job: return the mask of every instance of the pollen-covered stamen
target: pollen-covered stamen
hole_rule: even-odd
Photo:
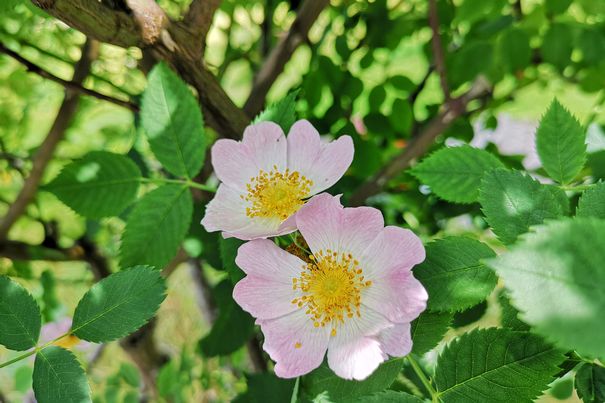
[[[315,327],[324,327],[328,324],[332,326],[331,335],[336,336],[336,328],[340,323],[344,323],[345,318],[360,317],[361,295],[362,290],[370,286],[372,282],[364,278],[363,271],[359,266],[359,262],[353,259],[353,255],[343,253],[339,254],[329,249],[310,256],[311,262],[304,266],[299,278],[292,278],[292,286],[294,290],[300,290],[301,296],[292,300],[293,304],[305,309],[307,314],[311,316]]]
[[[283,172],[279,172],[277,166],[273,166],[273,169],[268,173],[262,170],[246,185],[248,193],[240,197],[252,205],[246,208],[246,213],[248,217],[262,217],[269,218],[278,217],[281,221],[285,220],[298,210],[304,203],[304,199],[310,196],[310,188],[314,183],[296,171],[291,172],[288,168]]]

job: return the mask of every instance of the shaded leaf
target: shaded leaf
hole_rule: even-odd
[[[578,395],[583,401],[585,403],[601,403],[605,401],[605,368],[594,364],[584,363],[577,372],[575,378],[575,385]]]
[[[28,349],[36,345],[38,340],[41,326],[41,314],[38,306],[33,298],[26,289],[6,276],[0,276],[0,343],[9,349],[20,351]]]
[[[486,245],[473,239],[462,237],[450,237],[432,242],[426,245],[426,257],[425,261],[413,269],[414,275],[425,287],[429,295],[428,308],[437,311],[459,311],[475,305],[485,299],[496,285],[497,278],[491,270],[481,263],[482,259],[494,257],[495,253]]]
[[[137,266],[113,274],[97,283],[83,296],[75,310],[71,332],[81,339],[97,343],[106,342],[120,338],[132,333],[141,327],[154,316],[166,294],[166,285],[158,270],[145,266]]]
[[[296,90],[291,92],[286,96],[277,102],[269,106],[256,117],[253,122],[254,123],[265,121],[271,121],[277,123],[282,129],[287,134],[290,128],[296,121],[296,99],[300,90]]]
[[[285,379],[279,378],[273,374],[269,373],[263,373],[259,374],[246,374],[247,384],[247,392],[236,397],[233,403],[285,403],[290,402],[295,383],[295,379]]]
[[[507,329],[491,329],[477,330],[465,334],[451,342],[438,358],[435,374],[435,383],[440,397],[444,403],[493,402],[530,402],[546,389],[559,369],[557,366],[564,360],[563,354],[537,336],[529,333],[512,331]]]
[[[119,215],[136,197],[141,177],[140,171],[134,162],[125,156],[103,151],[94,151],[64,167],[60,174],[44,188],[54,194],[64,203],[78,213],[88,218],[98,218]]]
[[[518,171],[500,170],[495,170],[486,174],[482,182],[479,200],[486,219],[493,231],[503,243],[513,243],[518,236],[528,231],[531,226],[541,224],[546,219],[560,217],[564,212],[561,203],[556,199],[551,190],[546,186],[541,184],[526,174]]]
[[[452,320],[452,314],[448,312],[434,312],[426,310],[420,316],[411,323],[411,335],[413,343],[412,353],[418,355],[422,355],[434,348],[442,339],[449,327]]]
[[[35,360],[33,376],[33,387],[36,399],[40,403],[82,403],[91,401],[90,390],[85,373],[74,355],[69,351],[56,346],[50,346],[38,352]]]
[[[477,201],[479,194],[479,187],[483,176],[487,171],[497,168],[504,168],[503,164],[489,152],[467,146],[443,148],[432,154],[411,170],[412,174],[424,184],[429,186],[436,195],[445,200],[458,203],[471,203]]]
[[[140,199],[129,216],[126,225],[122,238],[120,253],[121,257],[120,262],[122,267],[127,267],[139,264],[146,264],[161,269],[174,257],[189,228],[193,207],[192,197],[187,187],[178,185],[164,185],[148,193]]]
[[[605,219],[605,181],[597,184],[592,188],[585,191],[580,198],[576,212],[576,215],[582,217],[593,217]]]
[[[362,397],[352,401],[358,403],[421,403],[424,401],[419,398],[415,396],[403,392],[390,390],[389,390],[372,395]]]

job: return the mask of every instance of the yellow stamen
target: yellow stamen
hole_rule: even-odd
[[[294,346],[296,349],[300,349],[302,346],[303,345],[299,342],[296,342]]]
[[[313,256],[310,262],[304,265],[299,278],[292,281],[293,288],[300,291],[301,296],[292,302],[300,307],[304,304],[306,308],[306,312],[311,318],[315,328],[331,325],[331,336],[335,336],[337,331],[336,327],[344,322],[345,318],[360,317],[361,297],[362,290],[370,286],[372,282],[364,278],[362,269],[358,266],[358,262],[349,254],[339,254],[330,250],[320,251]]]
[[[251,178],[250,183],[246,184],[248,193],[241,197],[251,205],[245,209],[248,217],[278,218],[282,221],[285,220],[298,210],[304,203],[304,199],[310,196],[310,188],[314,183],[296,171],[291,172],[288,168],[283,172],[278,171],[277,165],[268,173],[262,170],[260,171],[258,176]]]

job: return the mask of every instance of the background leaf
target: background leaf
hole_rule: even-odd
[[[531,226],[540,224],[546,219],[560,217],[564,212],[563,207],[555,198],[551,190],[533,179],[528,175],[517,171],[495,170],[486,174],[481,184],[481,189],[479,199],[484,214],[493,231],[503,243],[513,243],[518,236],[528,231]]]
[[[596,357],[605,357],[605,322],[601,320],[605,307],[605,290],[602,286],[605,282],[605,221],[592,218],[578,218],[552,222],[536,228],[535,232],[527,235],[507,252],[487,263],[496,270],[511,294],[513,304],[521,313],[521,319],[532,327],[535,331],[564,348],[575,349],[581,354]]]
[[[605,368],[594,364],[583,363],[577,372],[575,378],[575,385],[578,395],[583,401],[585,403],[597,403],[605,401]]]
[[[50,346],[38,352],[35,360],[33,376],[33,387],[36,399],[40,403],[83,403],[91,401],[90,390],[85,373],[76,358],[71,352],[59,347],[54,346]]]
[[[97,343],[106,342],[120,338],[134,332],[154,316],[166,294],[166,285],[158,270],[145,266],[137,266],[111,275],[93,286],[82,298],[78,304],[73,319],[72,332],[81,339]]]
[[[597,184],[592,188],[585,191],[580,198],[576,212],[576,216],[587,217],[593,217],[605,219],[605,181]]]
[[[9,349],[20,351],[28,349],[36,345],[39,336],[41,325],[41,314],[38,306],[33,298],[26,289],[6,276],[0,276],[0,343]]]
[[[387,361],[379,366],[375,372],[363,381],[349,381],[338,377],[334,373],[325,363],[309,374],[303,377],[301,385],[305,393],[311,397],[314,397],[327,391],[328,398],[335,402],[346,401],[359,397],[372,394],[383,390],[391,385],[399,373],[403,364],[402,359],[398,358]]]
[[[582,168],[586,160],[586,135],[585,130],[573,115],[554,98],[546,113],[542,118],[536,133],[536,148],[544,168],[552,179],[564,184],[573,180]]]
[[[415,396],[403,392],[389,390],[369,396],[365,396],[352,401],[358,403],[421,403],[424,401],[419,398]]]
[[[273,374],[267,373],[259,374],[246,374],[247,384],[247,392],[236,397],[232,403],[288,403],[291,399],[295,383],[295,379],[285,379],[279,378]]]
[[[413,344],[412,353],[419,355],[422,355],[434,348],[444,336],[450,325],[453,315],[448,312],[434,312],[427,310],[411,323],[411,333]]]
[[[123,235],[120,250],[122,268],[140,264],[146,264],[161,269],[174,257],[189,228],[193,207],[192,197],[187,187],[178,185],[165,185],[154,190],[142,197],[129,215]]]
[[[213,294],[219,309],[219,314],[210,331],[206,336],[201,339],[199,345],[202,352],[205,356],[210,357],[229,354],[235,351],[241,347],[250,339],[254,332],[254,319],[246,312],[241,309],[233,299],[232,294],[233,290],[233,286],[229,280],[224,280],[215,287]]]
[[[435,382],[440,397],[444,403],[495,402],[530,402],[544,391],[560,368],[556,367],[564,360],[564,355],[535,335],[503,329],[490,328],[485,330],[476,330],[463,335],[449,344],[438,358],[435,374]]]
[[[125,156],[103,151],[94,151],[64,167],[60,174],[51,182],[45,188],[54,194],[64,203],[81,215],[91,218],[98,218],[119,215],[136,197],[141,175],[140,171],[134,162]]]
[[[256,117],[253,122],[254,123],[265,121],[271,121],[277,123],[282,129],[287,134],[290,128],[296,121],[296,99],[300,90],[294,90],[277,102],[269,106]]]
[[[479,193],[479,186],[484,173],[492,169],[504,167],[498,159],[488,152],[468,146],[442,148],[423,160],[422,162],[412,169],[411,173],[419,179],[423,184],[428,185],[435,194],[445,200],[458,203],[471,203],[477,201]]]
[[[486,245],[473,239],[462,237],[450,237],[426,244],[426,257],[425,261],[413,269],[414,275],[425,287],[429,295],[428,308],[437,311],[459,311],[477,304],[486,298],[496,285],[497,277],[480,260],[493,257],[495,253]]]
[[[185,83],[164,63],[157,63],[148,76],[148,85],[142,96],[141,107],[141,123],[147,134],[152,151],[157,158],[168,171],[177,176],[192,178],[198,173],[204,161],[207,142],[205,135],[202,116],[198,103]]]

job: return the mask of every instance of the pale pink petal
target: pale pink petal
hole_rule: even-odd
[[[259,174],[259,170],[252,155],[250,153],[249,149],[240,142],[229,139],[221,139],[216,141],[211,150],[211,159],[214,170],[219,180],[225,184],[242,192],[246,192],[246,184],[250,183],[251,178],[255,177]]]
[[[299,277],[302,270],[306,265],[301,259],[287,252],[280,248],[272,241],[264,239],[258,239],[246,243],[239,247],[235,261],[238,266],[248,275],[252,275],[258,278],[266,279],[292,287],[292,278]]]
[[[246,311],[250,313],[253,317],[260,319],[271,319],[288,314],[300,308],[292,302],[293,299],[301,296],[300,290],[293,290],[292,283],[288,284],[281,281],[276,281],[266,278],[264,274],[262,278],[255,275],[248,275],[237,283],[234,288],[233,295],[234,300]],[[283,275],[281,273],[279,279],[282,279]]]
[[[310,194],[316,194],[332,186],[341,178],[352,163],[354,152],[353,142],[350,136],[342,136],[333,142],[327,143],[322,142],[318,132],[307,120],[300,120],[293,125],[288,135],[288,168],[292,171],[297,171],[308,179],[313,180]]]
[[[337,250],[338,246],[338,241],[342,220],[343,208],[339,201],[340,196],[335,197],[325,193],[312,197],[296,214],[296,220],[297,226],[303,237],[309,246],[312,252],[316,253],[325,249]]]
[[[403,357],[410,353],[412,348],[411,329],[410,323],[401,323],[382,331],[378,337],[382,347],[382,350],[389,355],[395,357]]]
[[[389,275],[392,270],[399,270],[404,267],[408,270],[425,260],[425,250],[420,239],[410,230],[392,226],[387,226],[374,238],[372,242],[367,244],[366,248],[360,258],[361,266],[364,271],[364,275],[372,280],[377,277],[385,276]]]
[[[269,172],[276,166],[279,171],[284,172],[287,166],[287,142],[283,132],[280,126],[272,122],[261,122],[247,127],[244,132],[242,143],[247,150],[257,168]]]
[[[207,232],[220,231],[224,231],[223,236],[228,237],[232,236],[244,240],[248,240],[258,238],[264,238],[283,234],[293,231],[279,230],[280,222],[279,218],[249,217],[246,214],[246,204],[241,198],[242,193],[228,186],[221,184],[219,187],[215,196],[207,205],[205,215],[201,222]]]
[[[389,357],[382,351],[380,342],[374,338],[370,337],[361,337],[342,344],[330,345],[328,352],[328,365],[340,378],[348,379],[363,380],[373,373],[378,367],[383,362]]]
[[[419,316],[426,308],[428,298],[428,294],[420,282],[413,277],[412,272],[404,266],[398,270],[390,270],[388,275],[378,278],[371,278],[372,284],[363,290],[362,295],[362,303],[386,316],[390,321],[398,323],[409,323]]]
[[[369,207],[345,208],[340,204],[339,197],[335,197],[328,194],[319,194],[308,201],[296,214],[296,220],[298,228],[314,254],[327,249],[341,253],[352,253],[357,259],[366,248],[382,230],[384,224],[382,215],[379,210]]]
[[[260,326],[265,338],[263,348],[276,363],[274,370],[277,376],[285,378],[292,378],[306,374],[319,366],[322,362],[328,345],[330,328],[326,327],[315,328],[309,316],[300,309],[287,315],[275,319],[256,321]]]

